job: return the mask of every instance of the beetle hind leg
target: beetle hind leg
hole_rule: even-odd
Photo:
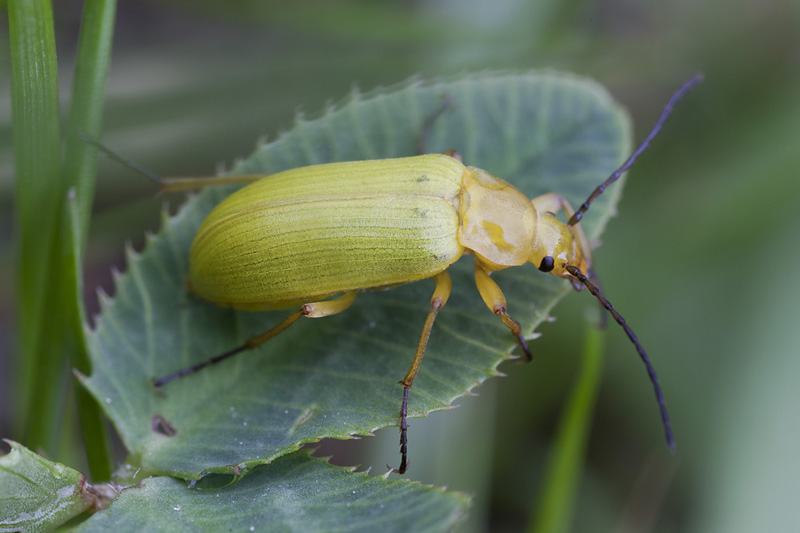
[[[435,124],[446,111],[455,105],[449,95],[444,95],[442,102],[438,108],[429,116],[426,118],[417,140],[416,155],[428,154],[428,140]]]
[[[298,320],[303,317],[318,318],[329,316],[342,312],[351,306],[356,296],[356,292],[346,292],[336,299],[305,304],[298,310],[294,312],[281,322],[266,332],[251,338],[239,346],[205,361],[191,366],[157,379],[152,380],[153,385],[158,389],[169,382],[198,371],[244,351],[255,348],[281,333],[287,329]]]
[[[409,463],[407,457],[407,429],[408,397],[409,391],[417,374],[425,352],[433,325],[439,310],[445,305],[451,292],[452,282],[450,275],[446,270],[433,277],[436,286],[431,301],[431,309],[427,317],[411,367],[404,378],[399,382],[404,386],[403,398],[400,413],[400,430],[401,464],[397,469],[389,467],[391,472],[402,474],[406,473]]]

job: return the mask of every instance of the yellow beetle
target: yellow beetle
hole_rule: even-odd
[[[230,180],[254,182],[223,200],[202,223],[191,246],[188,288],[195,294],[218,305],[243,310],[298,308],[280,324],[240,346],[207,361],[153,381],[157,387],[263,343],[286,329],[301,317],[318,318],[340,313],[351,305],[359,291],[383,288],[428,278],[436,282],[431,305],[411,367],[401,382],[404,390],[400,413],[401,465],[393,471],[403,474],[407,467],[407,396],[420,366],[437,312],[446,304],[452,288],[447,268],[465,254],[475,255],[475,283],[486,306],[506,324],[530,360],[530,353],[518,323],[508,314],[502,289],[489,277],[492,272],[532,262],[539,270],[570,280],[578,291],[586,286],[623,327],[645,363],[655,389],[669,447],[675,446],[660,386],[645,351],[630,328],[592,282],[591,249],[579,221],[594,199],[625,172],[657,133],[675,102],[701,78],[696,75],[673,95],[652,131],[630,158],[588,197],[577,212],[560,194],[550,193],[531,200],[510,184],[481,169],[464,165],[455,153],[381,160],[332,163],[298,168],[267,176],[234,176]],[[168,188],[182,189],[186,184],[173,179]],[[562,210],[570,220],[565,224],[556,215]]]

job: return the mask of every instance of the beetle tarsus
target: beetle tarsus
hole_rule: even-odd
[[[280,323],[261,335],[250,338],[243,344],[239,346],[205,361],[152,381],[155,388],[160,391],[160,387],[171,381],[196,372],[204,368],[215,364],[227,358],[247,350],[255,348],[284,331],[301,317],[309,315],[312,306],[325,307],[326,309],[318,311],[318,316],[327,316],[323,313],[332,314],[338,312],[337,307],[345,309],[352,303],[355,293],[346,293],[351,296],[329,301],[304,305],[301,309],[291,314]]]
[[[444,95],[442,103],[439,108],[425,120],[417,142],[417,155],[421,155],[427,153],[427,144],[430,133],[435,123],[449,108],[454,106],[453,100],[451,99],[449,95]]]
[[[192,366],[183,369],[158,379],[154,378],[151,380],[154,387],[160,392],[162,386],[174,380],[196,372],[204,368],[215,364],[229,357],[239,353],[251,347],[247,343],[245,344],[223,353],[208,360]]]
[[[517,336],[518,342],[525,355],[525,361],[523,362],[530,363],[533,359],[532,354],[528,346],[526,341],[520,332]]]
[[[390,468],[392,472],[402,475],[406,472],[409,465],[410,464],[407,458],[407,431],[408,427],[407,422],[408,396],[410,387],[404,385],[403,399],[400,412],[400,440],[401,462],[399,468]]]
[[[92,146],[112,160],[138,173],[162,187],[164,186],[164,179],[135,162],[120,155],[89,135],[89,134],[80,129],[79,134],[84,142]]]

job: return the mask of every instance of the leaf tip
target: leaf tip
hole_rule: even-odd
[[[262,134],[257,137],[257,138],[255,142],[255,150],[258,151],[262,150],[267,146],[269,139],[267,135],[266,134]]]
[[[107,293],[103,287],[97,287],[96,291],[96,295],[99,303],[101,313],[107,311],[113,304],[113,300]],[[112,266],[112,277],[114,274],[114,269]],[[96,315],[94,318],[94,323],[97,323],[96,319]]]
[[[135,250],[131,241],[126,241],[124,247],[124,252],[127,264],[135,263],[140,257],[140,254]],[[116,271],[116,274],[119,275],[119,271]]]
[[[349,96],[351,102],[357,102],[361,101],[363,94],[360,88],[356,82],[354,82],[351,87]]]
[[[86,382],[87,378],[86,376],[77,369],[73,368],[72,371],[73,374],[76,378],[82,384]]]
[[[327,101],[326,99],[323,109],[323,117],[333,114],[337,109],[337,107],[333,99],[328,99]]]
[[[225,161],[218,161],[215,166],[215,175],[223,175],[228,171],[228,167]]]
[[[116,287],[119,283],[122,275],[119,269],[114,265],[112,265],[111,270],[112,281],[113,281]],[[97,289],[102,291],[102,288]]]

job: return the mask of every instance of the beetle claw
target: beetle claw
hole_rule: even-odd
[[[401,464],[401,466],[398,470],[398,468],[391,467],[387,464],[386,466],[388,470],[388,473],[395,473],[401,475],[405,474],[405,473],[410,465],[410,461],[409,461],[404,465]]]
[[[525,340],[521,333],[517,335],[519,344],[523,351],[525,355],[525,362],[527,363],[531,362],[533,358],[526,341]]]
[[[161,387],[161,380],[156,378],[151,378],[150,381],[156,392],[158,394],[163,397],[166,397],[166,395],[163,391]]]

